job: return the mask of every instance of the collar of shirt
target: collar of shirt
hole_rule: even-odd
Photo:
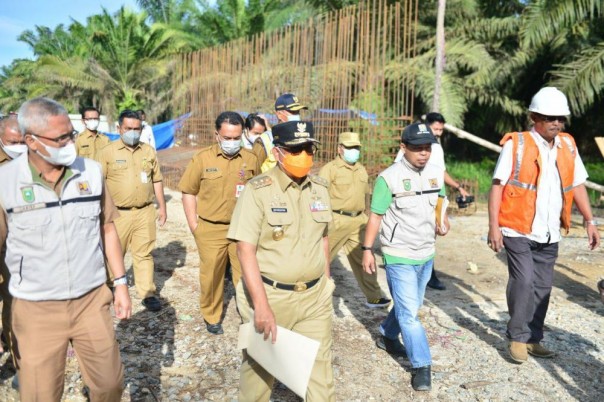
[[[403,158],[401,159],[401,163],[409,170],[416,172],[420,172],[424,169],[423,168],[421,169],[414,166],[410,163],[407,160],[403,154]]]
[[[533,128],[532,128],[530,132],[533,138],[537,144],[541,147],[546,147],[544,148],[550,149],[549,143]],[[560,138],[557,134],[555,138],[554,136],[554,146],[558,148],[561,148],[562,144],[561,143]]]
[[[295,182],[284,172],[282,170],[278,165],[273,168],[274,172],[274,177],[279,185],[282,191],[285,192],[289,186],[299,187],[301,189],[311,184],[308,174],[305,178],[303,182],[299,185]]]

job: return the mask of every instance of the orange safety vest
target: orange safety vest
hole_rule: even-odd
[[[499,213],[499,226],[513,229],[522,234],[530,234],[532,230],[532,225],[535,215],[537,192],[542,163],[537,145],[529,132],[521,133],[507,133],[500,142],[502,146],[509,140],[513,140],[513,161],[511,174],[503,190],[502,202]],[[562,227],[568,232],[570,225],[570,219],[573,196],[574,165],[576,153],[576,147],[573,137],[566,133],[558,133],[562,144],[557,153],[556,164],[561,181],[561,189],[563,200],[563,205],[560,218]]]

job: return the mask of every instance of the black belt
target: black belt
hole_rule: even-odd
[[[142,209],[147,207],[152,204],[150,203],[140,207],[119,207],[118,205],[117,209],[120,210],[124,211],[137,210]]]
[[[351,211],[337,210],[333,210],[333,213],[351,217],[355,217],[363,213],[363,211]]]
[[[318,283],[321,277],[315,279],[308,282],[297,282],[294,284],[290,284],[280,283],[276,281],[270,279],[264,276],[261,276],[263,282],[269,285],[279,289],[292,291],[299,292],[312,288],[316,284]]]

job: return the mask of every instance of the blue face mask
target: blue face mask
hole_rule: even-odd
[[[343,158],[347,163],[352,164],[356,163],[359,159],[360,155],[360,150],[355,148],[349,149],[344,148],[343,157]]]

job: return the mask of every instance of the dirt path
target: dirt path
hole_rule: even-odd
[[[532,359],[522,365],[513,364],[507,359],[505,333],[507,316],[505,298],[506,264],[486,246],[487,217],[483,206],[475,215],[453,218],[451,235],[439,239],[436,266],[448,290],[441,292],[427,290],[424,308],[420,312],[429,337],[434,363],[433,391],[426,393],[416,393],[411,390],[407,361],[394,359],[374,346],[377,329],[386,312],[364,308],[364,299],[347,264],[341,256],[332,266],[337,286],[334,298],[334,364],[337,401],[476,400],[561,400],[600,401],[604,391],[604,330],[603,326],[604,306],[595,290],[595,282],[604,272],[604,251],[588,252],[583,229],[577,228],[562,242],[548,318],[545,344],[559,352],[559,357],[549,360]],[[228,289],[224,336],[208,335],[198,310],[198,258],[194,241],[186,226],[179,193],[167,190],[169,221],[159,233],[155,255],[158,288],[165,308],[158,314],[145,312],[133,290],[134,317],[128,322],[115,322],[126,371],[127,388],[123,401],[170,401],[235,400],[237,396],[240,358],[236,343],[239,319],[235,310],[232,287]],[[69,352],[65,391],[65,401],[83,401],[80,391],[83,385],[78,373],[76,359]],[[18,401],[18,394],[10,388],[10,375],[5,354],[0,361],[0,380],[0,401]],[[300,400],[283,386],[277,386],[273,394],[274,400],[295,401]],[[385,271],[380,269],[379,278],[385,289]]]

